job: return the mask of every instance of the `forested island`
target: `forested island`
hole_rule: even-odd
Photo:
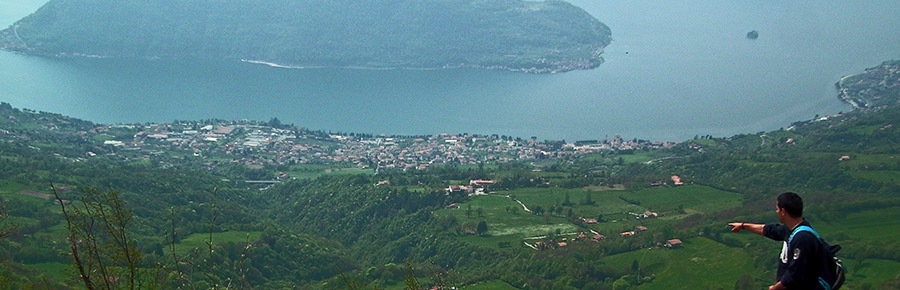
[[[0,32],[0,48],[20,53],[49,56],[125,57],[142,58],[192,58],[238,60],[292,67],[403,68],[430,69],[470,67],[542,73],[595,68],[603,61],[600,55],[611,40],[610,29],[582,9],[562,1],[485,0],[469,1],[458,0],[400,1],[366,0],[320,0],[298,1],[279,0],[241,1],[188,0],[178,1],[148,0],[101,0],[79,1],[51,0],[36,12]]]

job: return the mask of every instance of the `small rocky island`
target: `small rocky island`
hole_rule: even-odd
[[[759,34],[757,30],[752,30],[746,34],[746,38],[749,39],[754,40],[758,38],[759,36]]]
[[[265,0],[251,1],[191,0],[179,1],[157,0],[92,0],[88,6],[82,1],[51,0],[36,12],[0,32],[0,48],[19,53],[58,57],[83,56],[104,57],[241,60],[248,62],[290,67],[395,68],[426,69],[459,68],[481,68],[543,73],[595,68],[603,61],[601,54],[611,40],[610,29],[582,9],[563,1],[485,0],[380,1],[374,0]]]

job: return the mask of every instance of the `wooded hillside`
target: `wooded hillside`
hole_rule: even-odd
[[[124,1],[100,0],[79,1],[53,0],[34,13],[0,33],[0,46],[7,50],[44,55],[78,55],[124,57],[199,58],[261,61],[303,67],[423,68],[474,67],[539,72],[594,68],[602,62],[600,55],[611,39],[609,28],[580,8],[561,1],[536,2],[513,0],[496,1],[428,0],[387,1],[383,0],[313,0],[299,1],[277,0],[243,1],[190,0],[164,1],[160,0]]]

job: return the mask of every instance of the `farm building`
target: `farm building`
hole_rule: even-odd
[[[671,239],[666,242],[665,246],[669,248],[677,248],[681,246],[682,245],[682,241],[679,239]]]

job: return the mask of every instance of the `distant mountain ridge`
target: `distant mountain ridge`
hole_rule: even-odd
[[[609,28],[580,8],[561,1],[536,2],[515,0],[313,0],[299,1],[277,0],[244,1],[222,0],[52,0],[35,12],[0,33],[0,48],[21,53],[56,56],[72,56],[190,58],[246,60],[300,67],[425,68],[473,67],[533,72],[553,72],[593,68],[602,63],[602,49],[612,41]]]

